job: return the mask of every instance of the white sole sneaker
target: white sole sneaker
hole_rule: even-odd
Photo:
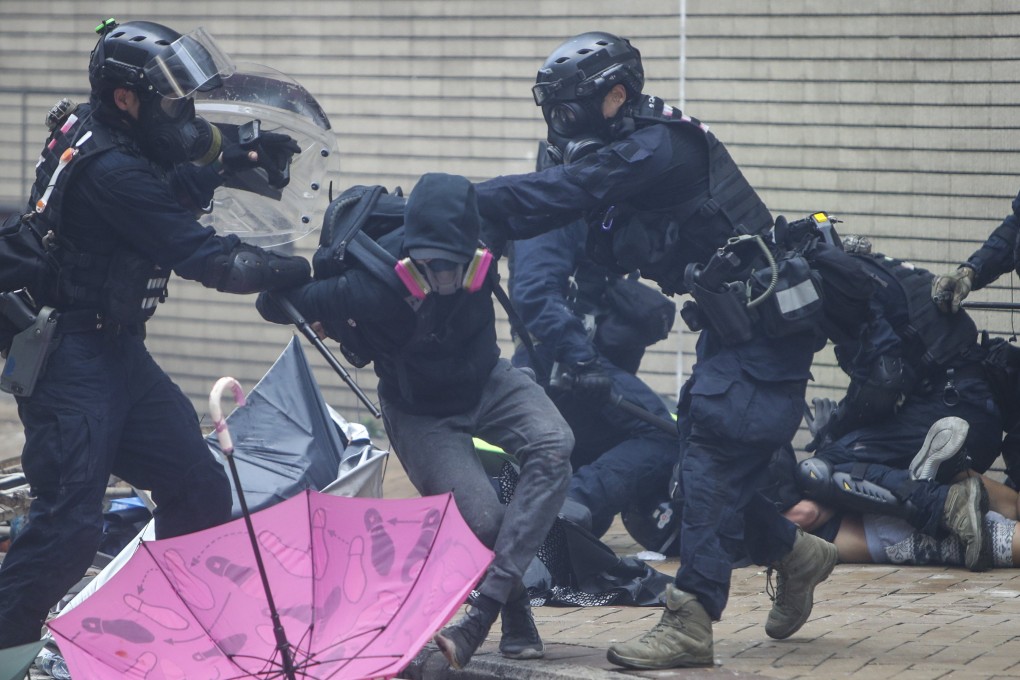
[[[965,442],[969,429],[969,424],[961,418],[950,416],[936,421],[929,430],[923,445],[911,462],[909,468],[912,480],[932,480],[936,477],[940,465],[957,454]]]

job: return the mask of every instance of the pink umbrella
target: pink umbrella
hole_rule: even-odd
[[[307,491],[265,510],[195,534],[142,543],[126,565],[90,599],[48,623],[74,677],[98,680],[129,678],[151,680],[225,680],[231,678],[389,678],[398,673],[457,610],[492,559],[492,553],[479,543],[460,515],[451,495],[399,500],[344,498]],[[234,380],[225,377],[212,392],[217,401],[222,387],[231,386],[240,403],[244,396]],[[232,450],[228,434],[220,446],[228,456]]]

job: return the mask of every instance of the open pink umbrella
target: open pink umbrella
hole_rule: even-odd
[[[91,598],[49,623],[73,676],[93,680],[129,678],[151,680],[224,680],[230,678],[393,678],[455,612],[492,560],[492,553],[479,543],[460,515],[450,495],[400,500],[342,498],[307,491],[265,510],[195,534],[142,543],[127,564]],[[233,379],[221,379],[234,389],[240,403],[244,397]],[[227,434],[223,452],[232,451]]]

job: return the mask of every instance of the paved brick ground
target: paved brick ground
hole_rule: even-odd
[[[838,565],[830,579],[818,588],[813,615],[797,636],[783,642],[767,639],[762,626],[771,603],[764,592],[765,574],[754,567],[734,571],[730,603],[721,622],[715,624],[715,668],[645,672],[621,672],[605,660],[605,648],[613,642],[635,639],[654,624],[661,612],[656,608],[595,607],[589,608],[542,607],[535,610],[539,628],[547,644],[547,657],[541,661],[515,662],[502,659],[497,652],[498,629],[463,672],[449,671],[433,646],[427,647],[405,675],[429,680],[486,678],[557,679],[642,677],[653,678],[770,678],[823,680],[851,676],[872,680],[992,679],[1020,677],[1020,625],[1020,570],[1010,569],[974,574],[962,569],[904,568],[868,565]],[[415,494],[394,457],[386,477],[385,492],[388,497],[407,497]],[[618,553],[631,554],[639,550],[617,521],[605,540]],[[667,573],[675,572],[675,560],[653,565]],[[32,680],[46,677],[34,672]]]
[[[619,678],[623,676],[658,678],[769,678],[821,680],[851,676],[872,680],[893,679],[901,680],[985,680],[1020,677],[1020,569],[1003,569],[977,574],[959,568],[898,567],[874,565],[838,565],[830,579],[818,587],[813,615],[797,635],[782,642],[766,637],[763,625],[771,603],[765,592],[765,572],[753,566],[734,571],[730,601],[722,620],[714,626],[716,664],[715,668],[648,672],[622,672],[605,660],[605,649],[610,643],[638,638],[659,619],[659,608],[607,607],[580,608],[536,607],[536,620],[548,648],[545,660],[511,663],[498,655],[496,629],[464,672],[448,672],[434,657],[425,668],[424,678]],[[604,540],[619,554],[632,554],[640,550],[617,520]],[[413,493],[395,464],[387,474],[387,494]],[[671,560],[652,565],[666,573],[675,573],[677,561]]]

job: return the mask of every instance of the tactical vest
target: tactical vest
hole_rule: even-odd
[[[156,304],[165,298],[169,274],[127,248],[117,251],[112,256],[83,252],[61,237],[63,201],[72,179],[93,159],[114,148],[128,148],[129,142],[104,125],[95,123],[90,105],[84,104],[75,108],[51,134],[39,157],[29,207],[32,219],[37,220],[40,232],[52,231],[57,237],[57,258],[60,270],[54,300],[45,301],[57,307],[91,307],[101,309],[110,322],[126,325],[143,324],[155,311]]]
[[[942,314],[931,301],[932,274],[911,264],[875,253],[853,255],[873,267],[878,267],[891,274],[901,290],[907,305],[909,322],[905,328],[893,328],[898,336],[915,345],[916,351],[907,352],[907,359],[918,369],[927,370],[936,367],[944,367],[977,342],[978,331],[973,320],[964,311],[954,314]]]
[[[651,210],[639,205],[620,203],[589,217],[589,253],[599,262],[606,263],[610,253],[614,264],[624,271],[640,270],[643,277],[654,279],[667,294],[686,292],[682,278],[687,264],[705,262],[728,238],[740,234],[761,234],[772,228],[773,220],[766,206],[745,178],[723,144],[697,119],[685,115],[656,97],[644,96],[625,115],[636,129],[657,123],[697,129],[704,137],[708,150],[709,189],[706,195],[661,209]]]

